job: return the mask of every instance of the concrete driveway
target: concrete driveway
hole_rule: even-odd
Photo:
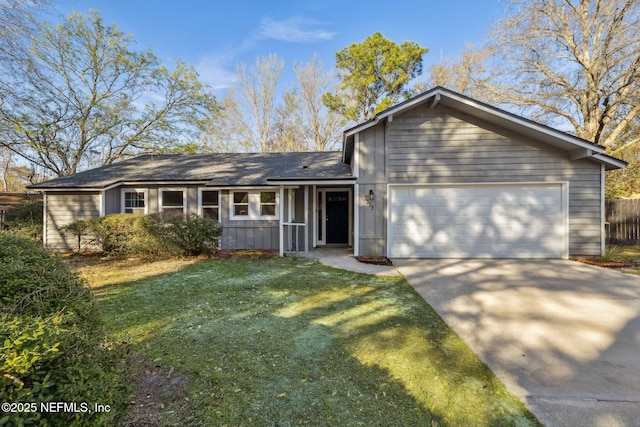
[[[521,398],[542,423],[548,426],[640,426],[640,277],[564,260],[393,260],[394,264],[409,282],[513,392]]]

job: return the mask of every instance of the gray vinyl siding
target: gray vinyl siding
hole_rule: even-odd
[[[77,245],[73,237],[66,238],[58,231],[61,227],[77,219],[87,219],[100,217],[100,193],[65,193],[47,193],[48,213],[47,242],[49,247],[58,251],[76,250]],[[221,240],[221,249],[237,250],[254,249],[279,250],[279,220],[230,220],[229,190],[211,189],[220,192],[219,199],[220,222],[223,227],[223,234]],[[198,215],[198,189],[206,187],[199,185],[139,185],[133,186],[119,187],[105,191],[105,215],[121,213],[122,189],[143,189],[147,191],[147,205],[149,214],[158,213],[159,209],[160,190],[165,188],[178,189],[186,189],[186,207],[188,215]],[[295,199],[298,205],[298,198],[303,199],[303,192],[299,190],[299,196]],[[304,235],[300,235],[303,243]],[[300,218],[304,219],[303,212]]]
[[[359,220],[358,228],[359,242],[359,254],[369,256],[376,253],[380,256],[387,256],[386,249],[386,218],[387,208],[386,203],[387,179],[385,174],[386,168],[385,130],[384,126],[375,126],[364,131],[360,134],[358,148],[355,155],[358,155],[359,174],[357,184],[359,188],[358,210]],[[365,200],[365,196],[369,194],[370,190],[374,191],[373,209]]]
[[[230,190],[226,189],[207,188],[201,185],[137,185],[117,188],[119,198],[123,188],[131,188],[146,189],[148,196],[147,204],[149,214],[160,212],[160,190],[165,189],[186,189],[186,211],[188,215],[198,215],[198,188],[219,192],[219,221],[223,228],[223,232],[220,244],[222,249],[231,250],[260,249],[277,250],[279,246],[279,224],[277,220],[231,220],[230,215]],[[257,186],[256,190],[261,189]]]
[[[223,228],[223,233],[221,241],[221,249],[234,250],[246,250],[250,249],[259,250],[279,250],[279,220],[233,220],[230,218],[231,214],[230,190],[220,190],[220,222]],[[279,213],[279,204],[275,208]],[[276,188],[274,191],[279,192]]]
[[[231,226],[223,226],[223,234],[221,242],[221,249],[234,250],[279,250],[279,227],[277,221],[272,224],[268,224],[264,221],[259,221],[261,224],[257,224],[253,221],[242,221],[249,224],[235,224]]]
[[[571,256],[584,255],[599,255],[601,250],[601,185],[600,164],[587,160],[569,161],[566,153],[542,143],[531,140],[457,111],[441,106],[434,108],[420,106],[393,117],[391,122],[368,129],[360,134],[360,147],[369,146],[368,151],[374,153],[373,160],[363,155],[360,162],[360,194],[365,194],[371,186],[378,195],[374,212],[360,202],[360,236],[361,254],[369,247],[372,238],[377,241],[386,236],[386,184],[428,184],[502,182],[538,182],[569,181],[569,252]],[[382,166],[379,159],[383,152],[385,160]]]
[[[77,250],[77,238],[70,236],[66,236],[61,232],[62,227],[71,223],[76,220],[81,220],[97,218],[100,216],[101,208],[101,197],[99,192],[79,192],[75,193],[69,192],[50,192],[46,194],[46,228],[45,245],[52,250],[62,252],[66,251]]]
[[[107,215],[121,212],[121,191],[119,187],[104,191],[105,197],[105,215]]]

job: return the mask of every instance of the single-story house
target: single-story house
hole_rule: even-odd
[[[600,256],[604,247],[604,188],[605,170],[623,168],[627,163],[605,154],[603,147],[440,87],[435,88],[377,114],[374,118],[344,131],[342,152],[180,155],[146,155],[30,186],[44,193],[45,207],[44,243],[54,250],[69,250],[74,244],[59,229],[74,220],[119,213],[175,212],[216,218],[223,225],[222,249],[272,249],[283,253],[304,252],[326,245],[342,245],[352,247],[354,255],[422,258],[463,257],[530,258],[566,258],[570,256]]]

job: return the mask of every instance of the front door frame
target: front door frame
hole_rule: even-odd
[[[327,223],[326,208],[327,193],[336,192],[348,192],[349,201],[348,202],[348,244],[351,248],[353,245],[353,187],[316,187],[316,191],[314,193],[313,203],[314,215],[317,219],[314,223],[314,231],[313,235],[314,239],[314,247],[327,245],[326,240],[327,235],[326,230]],[[321,212],[318,212],[318,198],[321,193],[322,195],[322,207]],[[319,238],[318,227],[321,227],[322,233],[322,239]]]

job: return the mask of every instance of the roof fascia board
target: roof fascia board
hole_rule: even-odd
[[[345,138],[360,132],[378,124],[383,119],[405,110],[416,106],[435,95],[438,95],[438,103],[440,99],[438,89],[426,92],[410,100],[404,102],[379,113],[372,119],[345,131]]]
[[[217,185],[205,185],[207,190],[251,190],[262,189],[260,190],[267,189],[277,189],[277,186],[270,183],[269,185],[241,185],[237,186],[229,185],[225,186]]]
[[[623,161],[611,156],[600,153],[596,153],[598,154],[593,154],[590,158],[595,160],[605,165],[607,170],[616,169],[620,169],[625,168],[628,164],[627,162]]]
[[[40,191],[104,191],[123,186],[157,185],[206,185],[206,183],[210,181],[203,180],[197,181],[165,181],[128,181],[118,182],[104,186],[96,187],[39,187],[31,186],[29,187]]]
[[[304,180],[293,180],[273,179],[275,180],[268,179],[268,183],[276,185],[350,185],[356,183],[356,178],[352,179],[343,179],[345,180],[334,179],[318,180],[320,179]]]
[[[195,181],[187,180],[178,180],[174,181],[168,180],[164,180],[162,181],[125,181],[120,183],[121,186],[130,185],[136,186],[143,185],[205,185],[210,180],[199,180]]]
[[[102,187],[63,187],[65,188],[59,187],[34,187],[30,186],[29,188],[33,189],[40,192],[72,192],[70,191],[79,192],[77,191],[86,192],[99,192],[105,189]]]

